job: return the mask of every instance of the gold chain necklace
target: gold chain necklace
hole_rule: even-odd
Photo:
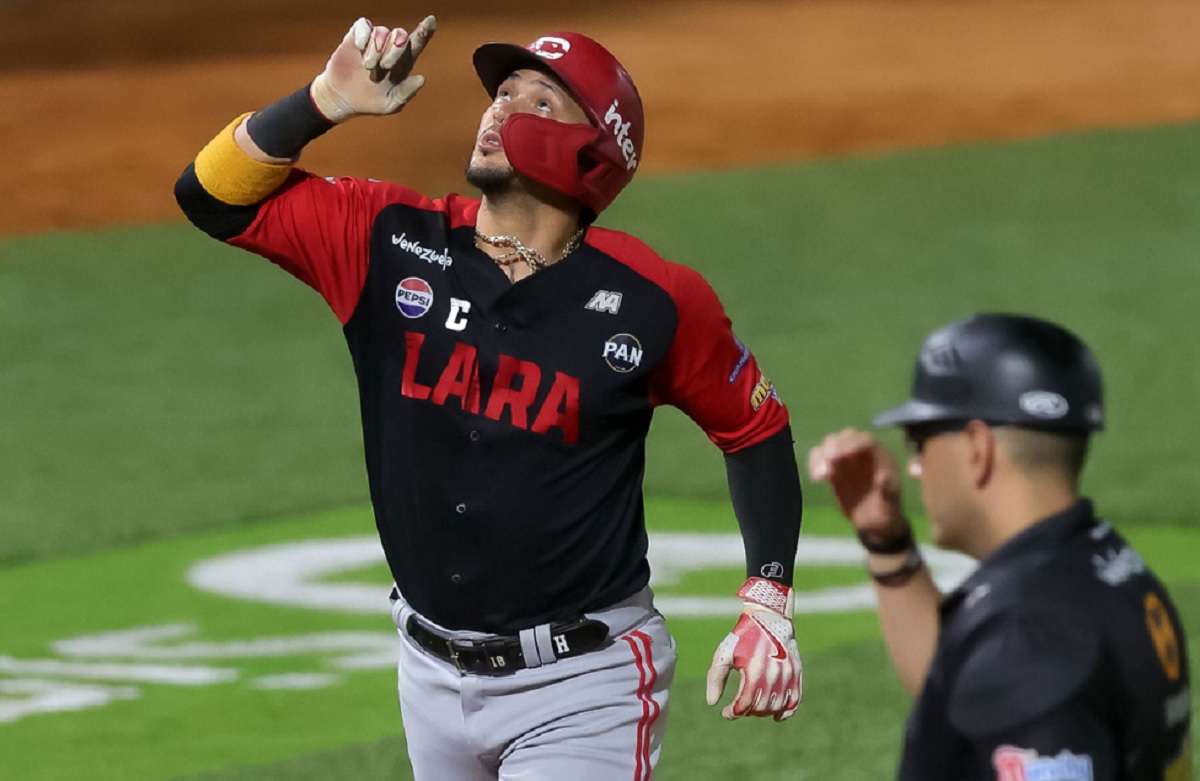
[[[488,236],[482,233],[476,228],[474,232],[477,240],[495,247],[513,248],[510,252],[491,258],[494,262],[503,267],[509,266],[519,261],[524,261],[534,273],[550,265],[537,249],[526,247],[516,236]],[[586,228],[580,228],[571,239],[558,259],[563,259],[577,249],[585,232]]]

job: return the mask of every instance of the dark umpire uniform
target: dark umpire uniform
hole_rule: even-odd
[[[1138,554],[1106,521],[1096,518],[1090,500],[1081,498],[1054,516],[1031,520],[984,555],[977,570],[941,602],[937,642],[924,683],[909,719],[899,777],[903,781],[1179,781],[1192,779],[1190,689],[1185,634],[1167,591]],[[1019,315],[985,314],[952,323],[928,336],[916,363],[911,400],[876,417],[875,426],[901,425],[922,454],[921,437],[961,429],[966,421],[987,421],[990,426],[1079,437],[1104,428],[1100,371],[1090,350],[1074,335],[1053,323]],[[952,492],[945,481],[921,473],[926,498]],[[984,515],[977,499],[962,499],[963,506]],[[974,519],[973,530],[982,536],[986,518]],[[967,461],[967,445],[952,456]],[[1065,484],[1067,479],[1057,474],[1051,484]],[[923,471],[931,454],[920,455]],[[944,449],[940,468],[951,457]]]
[[[1069,510],[1038,523],[1002,545],[941,606],[941,633],[926,683],[909,719],[900,777],[904,781],[954,780],[1164,781],[1161,769],[1169,766],[1166,781],[1191,779],[1189,670],[1184,635],[1170,597],[1139,556],[1108,523],[1095,518],[1090,501],[1081,500]]]

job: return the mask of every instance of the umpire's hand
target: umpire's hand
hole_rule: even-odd
[[[908,524],[901,507],[900,471],[896,459],[870,434],[852,428],[828,435],[808,453],[808,472],[814,481],[827,481],[833,490],[841,511],[854,527],[860,538],[870,549],[908,534]]]
[[[405,29],[375,26],[365,18],[358,18],[330,58],[324,71],[311,83],[310,94],[316,107],[332,122],[340,123],[359,115],[386,115],[398,112],[415,96],[425,82],[424,75],[411,75],[413,66],[436,30],[436,19],[428,15],[410,35]]]

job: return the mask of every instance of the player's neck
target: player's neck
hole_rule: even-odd
[[[545,258],[547,264],[551,265],[559,260],[572,241],[581,226],[579,205],[569,198],[561,202],[547,202],[524,193],[514,193],[505,197],[484,197],[477,218],[476,229],[486,236],[513,236],[525,246],[535,250]]]

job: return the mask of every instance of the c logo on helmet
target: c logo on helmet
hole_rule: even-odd
[[[562,38],[550,36],[545,36],[536,40],[530,48],[537,55],[545,59],[552,60],[557,60],[564,56],[570,50],[571,46],[570,42]]]

